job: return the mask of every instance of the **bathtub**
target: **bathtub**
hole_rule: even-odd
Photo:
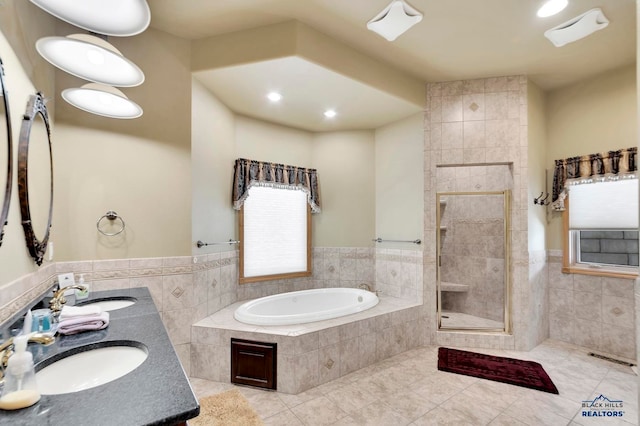
[[[285,325],[307,323],[335,318],[363,311],[373,307],[378,304],[379,300],[375,294],[365,290],[349,288],[324,288],[283,293],[252,300],[241,305],[234,311],[234,318],[243,323],[255,325]]]

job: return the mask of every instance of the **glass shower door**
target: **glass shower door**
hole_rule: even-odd
[[[461,330],[510,331],[509,240],[508,236],[509,224],[509,190],[497,192],[443,192],[437,194],[437,237],[438,257],[437,278],[438,330]]]

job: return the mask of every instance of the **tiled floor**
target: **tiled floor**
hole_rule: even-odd
[[[382,426],[425,425],[628,425],[637,424],[638,415],[637,392],[637,377],[631,368],[588,356],[586,349],[561,342],[549,340],[529,352],[470,349],[478,352],[536,361],[541,363],[560,391],[558,395],[436,370],[437,347],[425,347],[409,351],[355,372],[297,395],[266,391],[192,378],[192,383],[198,398],[234,388],[239,389],[267,425],[378,425]],[[600,395],[623,402],[623,416],[619,418],[590,418],[581,416],[582,401],[592,400]]]

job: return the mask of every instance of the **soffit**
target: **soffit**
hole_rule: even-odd
[[[543,0],[409,0],[412,6],[424,13],[424,20],[391,43],[366,29],[366,22],[388,4],[387,0],[218,0],[152,0],[152,27],[192,40],[192,70],[198,79],[235,112],[273,122],[311,131],[375,128],[421,110],[425,82],[445,81],[524,74],[544,90],[552,90],[634,62],[636,54],[635,19],[635,0],[617,0],[604,3],[594,0],[572,1],[567,9],[557,16],[541,19],[534,14]],[[610,22],[609,26],[585,39],[561,48],[554,47],[543,35],[544,31],[595,7],[601,7]],[[285,97],[277,108],[267,103],[265,97],[267,90],[282,90]],[[333,105],[340,115],[333,121],[323,120],[321,109]],[[264,30],[279,32],[273,39],[266,36]]]

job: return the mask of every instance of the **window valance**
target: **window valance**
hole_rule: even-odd
[[[567,158],[565,159],[555,160],[555,165],[553,185],[552,205],[555,210],[564,210],[564,205],[563,201],[566,196],[565,188],[568,183],[572,181],[578,183],[582,180],[586,183],[611,179],[632,175],[637,171],[637,147],[630,148]]]
[[[233,205],[234,209],[239,210],[247,197],[249,188],[254,185],[278,188],[283,189],[299,189],[303,191],[307,194],[307,200],[313,213],[318,213],[321,211],[318,184],[317,170],[313,169],[267,162],[263,162],[239,158],[235,161],[233,189],[232,191]]]

